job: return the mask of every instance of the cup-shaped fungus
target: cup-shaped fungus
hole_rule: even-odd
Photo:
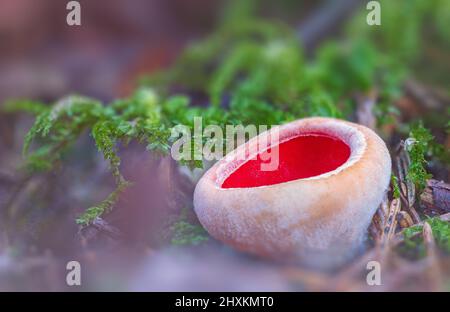
[[[305,259],[312,255],[323,254],[337,256],[335,263],[350,257],[361,246],[367,236],[367,230],[373,216],[381,202],[389,183],[391,171],[391,160],[385,144],[372,130],[360,125],[336,119],[315,117],[298,120],[272,129],[257,136],[238,147],[208,170],[197,184],[194,195],[195,211],[201,223],[212,236],[240,250],[271,258],[298,257]],[[268,160],[269,153],[273,159]]]

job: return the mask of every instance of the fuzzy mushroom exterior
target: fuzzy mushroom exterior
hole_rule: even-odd
[[[240,250],[271,258],[281,258],[288,257],[303,258],[313,254],[321,253],[341,258],[347,258],[355,253],[365,240],[368,227],[388,187],[391,173],[391,160],[387,147],[381,138],[368,128],[354,123],[328,118],[313,117],[295,121],[263,133],[240,146],[209,169],[198,182],[194,195],[194,208],[200,222],[213,237]],[[237,155],[247,155],[249,150],[275,131],[279,134],[279,144],[304,134],[319,132],[340,139],[350,147],[350,156],[344,163],[334,170],[315,176],[275,184],[252,187],[222,188],[224,180],[244,163]]]

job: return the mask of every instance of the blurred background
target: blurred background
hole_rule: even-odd
[[[185,168],[181,170],[167,158],[160,159],[135,142],[120,149],[122,174],[135,183],[118,201],[111,213],[83,229],[74,221],[83,210],[104,199],[114,188],[114,180],[108,172],[108,166],[86,132],[82,132],[55,170],[31,176],[23,173],[22,147],[26,133],[34,123],[31,115],[15,112],[11,99],[32,99],[49,105],[70,94],[82,94],[106,103],[133,95],[138,86],[149,86],[164,94],[187,94],[193,105],[206,106],[218,99],[223,107],[232,106],[234,94],[253,96],[252,82],[262,85],[266,74],[257,73],[258,68],[269,71],[268,77],[302,81],[302,88],[282,86],[257,90],[258,95],[278,110],[261,111],[258,121],[274,123],[309,115],[330,115],[359,122],[377,130],[388,143],[394,156],[399,143],[411,136],[411,125],[421,120],[437,145],[426,153],[428,171],[435,181],[449,182],[448,152],[449,148],[450,82],[450,6],[448,1],[381,1],[381,26],[369,26],[366,21],[368,0],[307,1],[289,0],[276,1],[140,0],[81,1],[81,26],[67,26],[67,1],[0,0],[0,105],[6,107],[0,118],[0,290],[54,291],[99,290],[273,290],[278,291],[325,290],[449,290],[449,224],[439,232],[448,249],[436,251],[440,260],[411,256],[388,259],[390,275],[380,289],[372,289],[365,284],[365,260],[376,256],[376,232],[368,240],[367,253],[362,252],[362,258],[331,272],[308,268],[299,263],[275,263],[239,253],[209,237],[199,225],[192,211],[192,195],[196,177]],[[243,76],[250,77],[245,91],[236,84],[221,85],[229,56],[247,43],[259,42],[258,35],[267,37],[258,49],[273,57],[255,65],[244,64],[229,81],[241,82]],[[82,264],[83,281],[81,288],[69,287],[65,283],[66,262],[75,259]],[[449,212],[448,193],[441,191],[442,204],[427,211],[419,200],[419,215],[441,216]],[[289,101],[303,103],[303,94],[318,94],[325,90],[330,95],[311,97],[309,106],[286,106]],[[396,234],[417,223],[415,219],[403,227],[399,222],[395,230]],[[276,54],[279,42],[287,54]],[[244,120],[247,116],[242,112],[238,115]]]
[[[66,22],[67,13],[66,2],[48,1],[2,1],[0,33],[1,33],[1,94],[3,100],[9,97],[37,97],[51,100],[73,91],[105,99],[109,99],[129,93],[136,75],[168,66],[187,43],[206,34],[213,29],[217,17],[220,13],[220,2],[200,1],[134,1],[127,4],[123,1],[112,1],[106,5],[97,1],[79,1],[82,8],[82,27],[69,27]]]

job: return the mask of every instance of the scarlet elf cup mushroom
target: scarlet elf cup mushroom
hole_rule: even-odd
[[[304,258],[312,254],[328,254],[332,249],[339,258],[349,258],[364,242],[371,219],[382,200],[390,180],[391,164],[389,153],[383,140],[371,130],[358,124],[335,119],[314,117],[298,120],[269,130],[241,145],[210,168],[198,182],[194,195],[194,209],[201,223],[212,236],[240,250],[271,258],[297,257]],[[263,170],[264,153],[277,148],[276,168]],[[277,138],[275,143],[270,138]]]

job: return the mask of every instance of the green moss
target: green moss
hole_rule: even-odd
[[[43,103],[42,102],[34,101],[28,99],[24,99],[20,100],[18,99],[16,100],[10,100],[6,101],[2,107],[0,109],[2,111],[8,113],[26,112],[34,115],[38,115],[43,112],[49,110],[49,107]]]
[[[117,188],[104,200],[100,203],[95,206],[89,208],[76,219],[76,223],[82,226],[87,226],[91,224],[95,219],[111,211],[118,200],[120,195],[122,194],[125,189],[131,185],[131,183],[124,180],[119,182]]]
[[[413,226],[404,230],[404,243],[399,246],[399,250],[400,254],[407,258],[414,259],[418,259],[422,258],[426,255],[426,251],[423,242],[423,237],[419,234],[423,232],[422,231],[422,226]]]
[[[188,215],[188,209],[184,208],[181,212],[177,220],[175,220],[169,228],[170,234],[170,241],[172,245],[180,246],[193,245],[198,245],[207,241],[209,238],[205,230],[199,225],[195,225],[189,222],[187,215]]]
[[[408,179],[415,184],[417,192],[415,193],[420,194],[425,187],[427,179],[431,178],[431,174],[427,173],[426,166],[427,162],[425,157],[429,152],[429,147],[430,143],[433,139],[433,137],[428,129],[424,128],[423,124],[421,122],[411,127],[410,134],[411,139],[408,148],[409,153],[411,162],[408,170],[407,179]]]
[[[415,259],[419,258],[423,258],[426,254],[425,246],[423,242],[423,238],[421,234],[423,230],[423,226],[419,225],[410,227],[404,230],[404,243],[400,247],[400,251],[404,256]],[[447,254],[450,254],[450,223],[445,221],[440,220],[437,216],[433,218],[429,218],[425,220],[431,227],[436,244],[441,251]]]
[[[398,178],[393,174],[391,176],[391,181],[393,197],[398,199],[399,197],[400,199],[400,190],[398,182]]]

